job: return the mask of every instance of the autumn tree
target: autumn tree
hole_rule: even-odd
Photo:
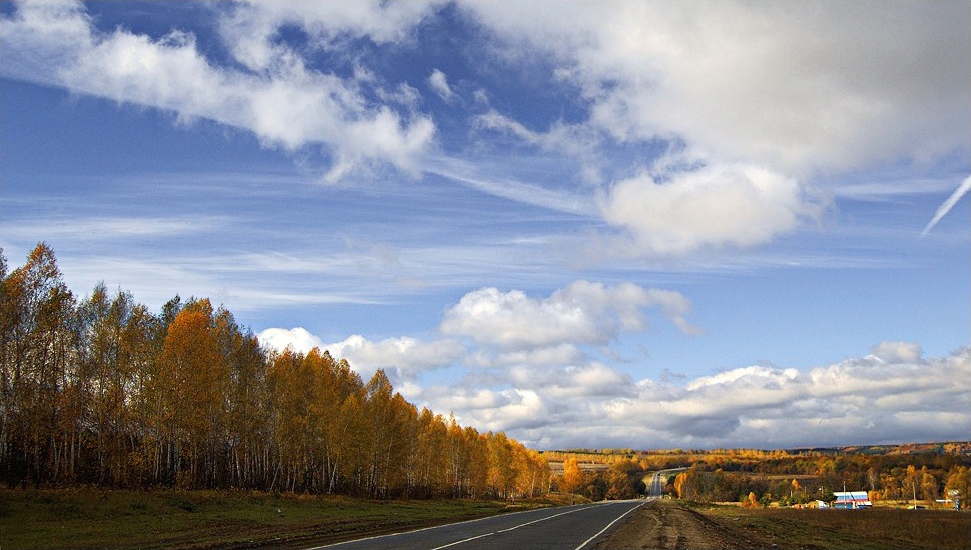
[[[585,477],[579,466],[577,459],[570,457],[563,464],[563,473],[559,482],[559,487],[560,491],[568,493],[578,493],[585,486]]]
[[[957,465],[952,467],[948,474],[945,488],[948,492],[955,491],[960,502],[961,508],[967,508],[971,507],[971,469],[964,466]]]
[[[78,410],[66,400],[74,393],[77,382],[71,359],[75,300],[63,281],[52,250],[42,242],[32,250],[25,265],[13,271],[3,279],[2,363],[0,381],[3,403],[0,424],[0,455],[9,474],[29,479],[35,483],[73,479],[79,449],[80,421],[72,412]]]
[[[104,284],[100,282],[90,295],[78,306],[79,317],[76,358],[79,371],[77,406],[86,426],[91,427],[86,433],[92,440],[94,460],[87,461],[95,468],[90,477],[99,484],[122,485],[143,473],[130,463],[139,435],[136,405],[141,395],[141,381],[149,371],[148,365],[153,359],[154,351],[150,340],[154,319],[143,305],[137,304],[129,293],[119,291],[111,298]]]
[[[409,440],[409,462],[406,470],[408,474],[407,496],[415,495],[426,498],[436,494],[442,494],[448,488],[447,459],[447,441],[448,429],[442,417],[424,407],[415,419]]]
[[[227,391],[227,454],[229,471],[224,474],[229,485],[242,488],[257,488],[263,485],[270,471],[266,441],[269,434],[268,422],[270,401],[267,389],[266,357],[255,335],[242,329],[228,311],[220,308],[214,321],[214,336],[219,353],[228,370]]]
[[[163,347],[160,372],[154,389],[160,396],[159,418],[163,424],[170,465],[180,486],[190,487],[195,486],[212,487],[217,485],[221,454],[224,449],[227,414],[226,399],[229,379],[227,365],[223,362],[214,336],[212,308],[208,300],[200,300],[184,308],[169,325]]]
[[[400,468],[406,447],[405,434],[405,427],[410,412],[409,407],[400,394],[393,392],[393,388],[384,371],[379,369],[365,386],[364,414],[365,424],[365,463],[364,482],[365,490],[373,497],[388,497],[390,490],[405,478]]]

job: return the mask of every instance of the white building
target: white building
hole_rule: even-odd
[[[867,491],[850,491],[848,492],[834,492],[836,499],[833,505],[833,509],[860,509],[872,507],[872,503],[869,499]]]

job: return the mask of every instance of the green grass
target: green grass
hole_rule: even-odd
[[[721,523],[771,537],[776,537],[793,545],[822,549],[870,550],[971,549],[971,513],[942,510],[911,510],[884,508],[854,511],[779,508],[761,509],[747,509],[736,507],[700,506],[696,510]]]
[[[174,549],[285,546],[336,541],[372,533],[379,533],[497,514],[507,510],[506,503],[460,500],[411,501],[369,501],[346,498],[235,492],[159,490],[153,491],[131,491],[84,488],[57,490],[0,490],[0,546],[5,550],[71,548],[170,548]]]

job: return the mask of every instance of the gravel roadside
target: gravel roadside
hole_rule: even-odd
[[[657,500],[643,506],[626,518],[610,535],[596,546],[597,550],[649,549],[696,550],[743,550],[756,549],[779,550],[793,550],[797,549],[780,540],[772,540],[710,519],[673,501]]]

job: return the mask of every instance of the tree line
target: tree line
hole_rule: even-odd
[[[170,300],[155,314],[125,291],[110,293],[103,283],[79,301],[65,285],[53,251],[43,242],[29,253],[25,264],[9,272],[0,249],[0,478],[6,485],[65,486],[85,484],[122,488],[161,487],[258,490],[341,494],[374,498],[512,498],[539,495],[549,487],[550,472],[545,458],[502,433],[483,433],[405,401],[380,370],[366,384],[347,362],[318,349],[305,353],[268,350],[223,307],[214,308],[208,299]]]
[[[546,451],[543,455],[553,464],[562,463],[563,474],[554,479],[553,487],[595,499],[630,496],[644,492],[643,478],[648,472],[685,467],[683,472],[669,476],[665,491],[673,497],[702,502],[740,502],[744,505],[763,506],[777,502],[784,506],[809,503],[816,500],[833,501],[835,492],[844,490],[867,491],[871,500],[934,502],[950,498],[955,492],[963,508],[971,508],[971,441],[817,449],[777,450],[739,449],[637,451],[630,449],[577,449],[565,451]]]
[[[697,462],[674,478],[669,490],[679,498],[708,502],[723,502],[728,501],[764,505],[776,501],[783,505],[804,504],[818,499],[828,503],[834,500],[834,492],[843,490],[866,491],[872,501],[885,500],[902,502],[916,500],[932,503],[950,496],[954,490],[963,508],[971,507],[971,461],[965,456],[930,453],[878,455],[859,454],[837,455],[825,453],[814,453],[773,459],[759,464],[751,470],[730,470],[709,462]]]
[[[630,460],[624,460],[614,461],[607,469],[584,470],[576,457],[567,457],[563,462],[563,470],[561,475],[555,477],[552,487],[561,492],[580,495],[594,501],[631,499],[646,495],[647,488],[643,480],[645,473],[641,465]]]

